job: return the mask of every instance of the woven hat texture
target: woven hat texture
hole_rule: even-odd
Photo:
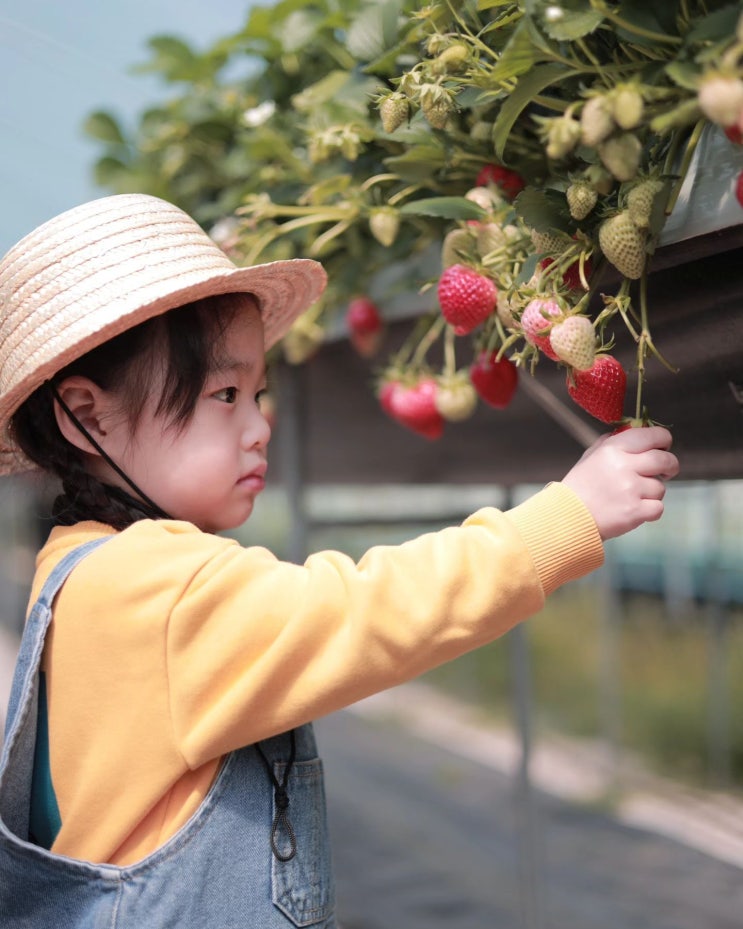
[[[0,261],[0,475],[26,470],[32,466],[17,449],[8,430],[10,417],[38,386],[76,358],[118,334],[150,318],[203,297],[227,293],[250,293],[257,299],[263,320],[266,350],[277,342],[300,314],[318,299],[325,287],[326,275],[320,263],[306,259],[278,261],[246,268],[237,267],[193,219],[177,207],[159,198],[140,194],[124,194],[97,199],[58,215],[22,238]]]

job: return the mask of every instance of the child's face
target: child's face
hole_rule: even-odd
[[[250,516],[256,498],[265,485],[266,452],[271,430],[259,407],[259,396],[266,386],[263,328],[259,313],[252,300],[245,298],[245,303],[236,313],[224,333],[220,368],[209,376],[192,416],[182,428],[170,427],[162,416],[155,416],[156,396],[149,399],[133,433],[121,421],[108,431],[106,450],[135,483],[170,516],[192,522],[205,531],[214,532],[237,527]]]

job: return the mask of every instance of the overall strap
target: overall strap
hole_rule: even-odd
[[[18,726],[24,704],[29,700],[42,655],[45,637],[52,615],[51,607],[58,592],[74,568],[91,552],[113,536],[106,536],[89,541],[81,545],[64,556],[52,571],[43,586],[37,600],[32,608],[24,630],[14,673],[7,713],[5,731],[5,748],[10,743],[14,731]]]

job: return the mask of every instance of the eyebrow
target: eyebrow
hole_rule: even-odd
[[[251,360],[248,361],[235,359],[227,356],[215,360],[210,371],[214,374],[217,374],[235,370],[235,371],[242,370],[249,374],[257,368],[255,362]],[[265,372],[265,366],[261,363],[261,367]]]

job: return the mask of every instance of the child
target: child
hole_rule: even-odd
[[[563,479],[506,513],[485,507],[457,527],[419,537],[400,546],[372,548],[357,564],[336,551],[314,554],[301,566],[277,561],[265,548],[245,548],[219,534],[247,520],[264,483],[270,429],[259,408],[265,381],[264,354],[323,290],[326,275],[315,261],[292,260],[238,270],[189,217],[163,200],[136,194],[103,198],[60,215],[25,237],[0,263],[0,466],[4,474],[38,467],[61,478],[54,528],[38,557],[30,610],[12,693],[0,777],[0,911],[7,926],[287,929],[292,926],[335,927],[321,767],[309,722],[494,639],[540,608],[551,590],[600,566],[603,541],[661,516],[664,480],[678,473],[669,433],[661,428],[636,429],[600,439]]]

